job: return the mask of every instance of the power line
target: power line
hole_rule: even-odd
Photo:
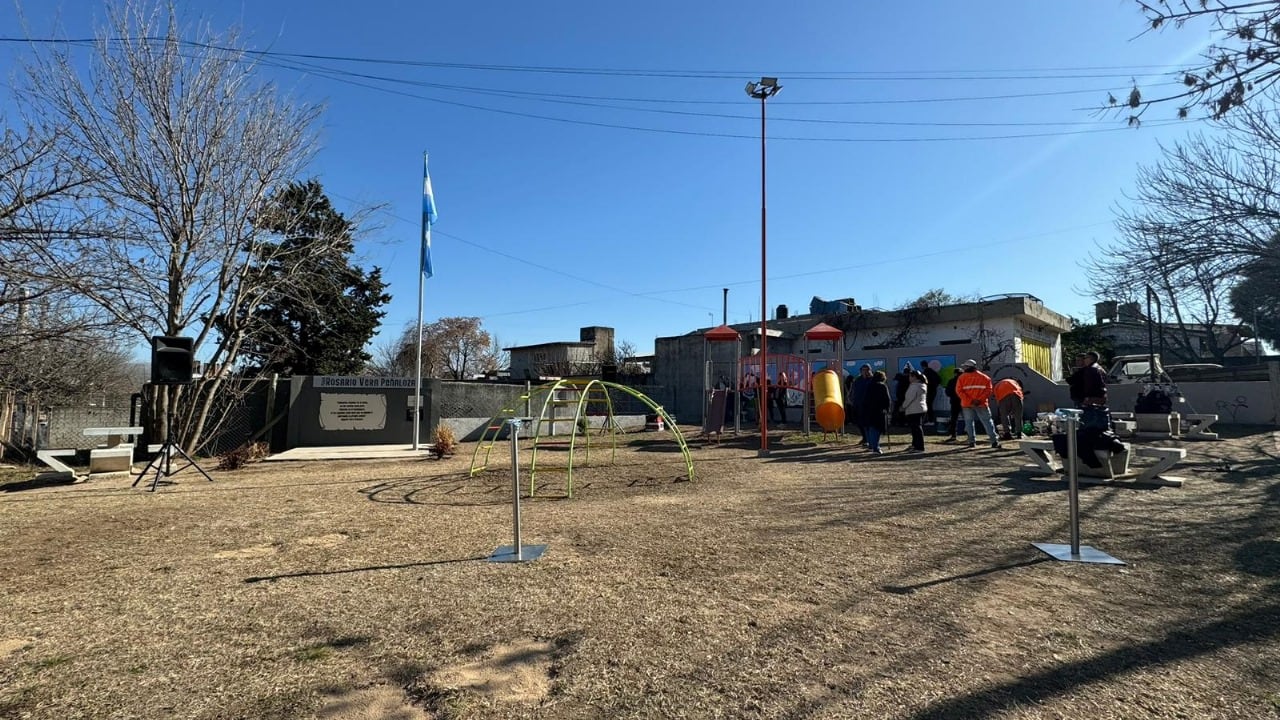
[[[343,72],[275,61],[266,61],[269,66],[310,73],[333,81],[395,95],[441,104],[506,115],[570,124],[653,133],[705,137],[758,140],[760,135],[661,128],[561,117],[454,101],[383,87],[341,76]],[[771,135],[770,141],[845,143],[865,144],[870,143],[923,143],[980,141],[1054,137],[1135,130],[1128,125],[1115,124],[1114,126],[1072,131],[960,136],[869,138],[831,137],[811,137]],[[1149,128],[1186,123],[1188,120],[1171,120],[1143,126]]]
[[[331,73],[377,81],[516,99],[528,98],[536,101],[635,112],[641,112],[682,116],[741,120],[755,122],[759,116],[620,106],[575,99],[582,98],[631,102],[648,102],[629,98],[596,98],[592,96],[579,96],[460,86],[357,73],[303,62],[300,67],[311,68],[313,72],[329,77]],[[848,120],[835,119],[780,117],[773,116],[770,121],[818,124],[896,127],[1001,127],[1062,126],[1116,126],[1109,121],[1022,121],[1000,122],[971,122]],[[287,64],[271,63],[275,67],[297,69]]]
[[[1125,65],[1030,68],[954,68],[911,70],[778,70],[770,72],[797,80],[891,80],[895,81],[1069,79],[1116,79],[1181,74],[1180,65],[1136,64]],[[181,44],[219,51],[275,57],[382,65],[477,71],[695,79],[736,79],[760,74],[760,70],[708,70],[619,68],[469,63],[278,51],[241,49],[187,39],[178,39]],[[89,45],[104,41],[111,42],[140,41],[166,43],[170,38],[150,36],[134,38],[41,38],[1,36],[2,43]]]

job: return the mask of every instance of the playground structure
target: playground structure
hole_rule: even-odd
[[[766,364],[762,372],[760,358],[757,354],[741,358],[739,373],[741,378],[739,412],[753,405],[756,413],[768,413],[771,399],[767,391],[771,385],[777,387],[780,375],[785,375],[785,381],[781,383],[782,389],[789,394],[798,393],[801,397],[800,405],[806,433],[808,428],[810,384],[809,363],[804,359],[795,355],[770,353]],[[787,407],[794,407],[788,398]],[[759,420],[758,414],[754,422]]]
[[[811,381],[813,392],[814,416],[824,433],[843,433],[845,421],[845,411],[843,393],[843,381],[845,373],[843,358],[843,331],[825,323],[819,323],[805,332],[805,355],[813,373]],[[811,356],[814,351],[810,346],[810,342],[831,343],[830,355],[821,355],[815,360]],[[809,414],[806,409],[804,432],[809,433]]]
[[[529,495],[534,496],[540,449],[545,453],[552,448],[567,450],[565,466],[547,466],[544,460],[543,470],[562,470],[566,472],[566,497],[573,498],[573,466],[589,465],[593,430],[598,444],[604,439],[608,444],[609,465],[615,461],[618,436],[624,433],[615,417],[613,392],[639,401],[662,421],[677,443],[685,462],[688,480],[692,481],[694,476],[692,459],[685,440],[674,418],[647,396],[627,386],[592,378],[568,378],[533,387],[520,397],[516,407],[503,408],[499,415],[491,417],[475,447],[469,475],[473,476],[487,469],[492,449],[512,420],[524,421],[530,428],[528,436],[532,446],[529,469]]]
[[[741,361],[741,334],[727,325],[722,325],[704,334],[703,432],[704,436],[721,434],[725,420],[723,408],[729,397],[736,398],[742,385]],[[741,403],[737,402],[733,408],[734,435],[741,432]],[[721,407],[720,417],[713,417],[712,410],[717,405]],[[731,359],[727,361],[722,359],[727,349],[732,351]],[[722,396],[717,398],[717,392]]]

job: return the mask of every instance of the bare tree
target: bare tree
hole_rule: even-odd
[[[1280,2],[1267,0],[1134,0],[1146,18],[1150,30],[1156,31],[1169,27],[1207,24],[1217,38],[1203,54],[1200,64],[1183,72],[1180,90],[1145,97],[1136,84],[1123,102],[1113,96],[1108,99],[1111,106],[1123,106],[1131,110],[1130,122],[1135,123],[1146,110],[1155,105],[1175,105],[1179,117],[1187,117],[1196,105],[1203,105],[1211,118],[1219,119],[1264,93],[1280,79]]]
[[[454,379],[460,380],[496,369],[495,347],[501,352],[500,347],[488,332],[483,330],[480,319],[476,317],[447,317],[423,326],[422,377]],[[417,324],[409,323],[396,340],[376,350],[375,370],[389,374],[411,377],[416,376],[416,360],[418,337]]]
[[[65,230],[22,245],[22,251],[47,280],[87,298],[142,337],[158,334],[192,336],[208,370],[183,403],[179,431],[190,449],[204,433],[210,407],[238,359],[246,329],[232,322],[214,332],[214,319],[244,317],[243,311],[291,279],[252,271],[262,261],[263,231],[252,221],[272,193],[300,175],[315,145],[312,130],[321,109],[282,96],[274,87],[257,79],[255,62],[241,49],[234,31],[220,36],[204,25],[193,29],[196,42],[206,50],[195,52],[185,43],[172,7],[126,3],[109,10],[109,20],[99,33],[86,74],[67,48],[55,46],[34,57],[26,66],[27,82],[18,95],[29,115],[63,130],[53,143],[56,160],[84,182],[77,187],[77,202],[62,210],[59,226]],[[327,248],[307,247],[304,252],[325,252]]]
[[[1165,149],[1160,163],[1139,169],[1136,194],[1129,206],[1118,210],[1118,239],[1101,247],[1084,263],[1088,274],[1087,290],[1093,297],[1144,302],[1149,288],[1163,310],[1163,319],[1175,325],[1172,342],[1184,357],[1201,357],[1200,341],[1204,340],[1206,353],[1220,359],[1242,340],[1237,333],[1224,331],[1234,326],[1227,301],[1232,288],[1258,261],[1277,261],[1275,238],[1280,232],[1280,123],[1275,111],[1246,105],[1223,121],[1225,132],[1209,137],[1199,134]]]

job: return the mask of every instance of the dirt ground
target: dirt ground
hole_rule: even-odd
[[[538,495],[523,503],[525,543],[546,543],[545,556],[525,565],[485,562],[498,545],[511,543],[509,469],[468,477],[471,445],[446,461],[261,463],[206,481],[188,470],[153,495],[119,477],[63,487],[28,481],[21,470],[0,471],[0,718],[963,718],[1280,718],[1280,432],[1237,429],[1221,442],[1190,444],[1180,488],[1085,487],[1081,495],[1083,541],[1128,562],[1124,567],[1053,562],[1029,543],[1068,541],[1065,482],[1031,476],[1016,448],[970,450],[931,439],[926,455],[870,454],[850,446],[778,437],[771,457],[758,459],[752,440],[693,450],[697,479],[688,483],[673,443],[654,432],[633,436],[611,466],[593,449],[594,467],[575,469],[575,498],[563,499],[563,474],[540,469]]]

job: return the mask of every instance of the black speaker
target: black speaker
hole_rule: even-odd
[[[158,385],[174,385],[187,384],[192,381],[194,363],[193,358],[194,340],[189,337],[152,336],[151,340],[152,346],[151,371],[151,383]]]

